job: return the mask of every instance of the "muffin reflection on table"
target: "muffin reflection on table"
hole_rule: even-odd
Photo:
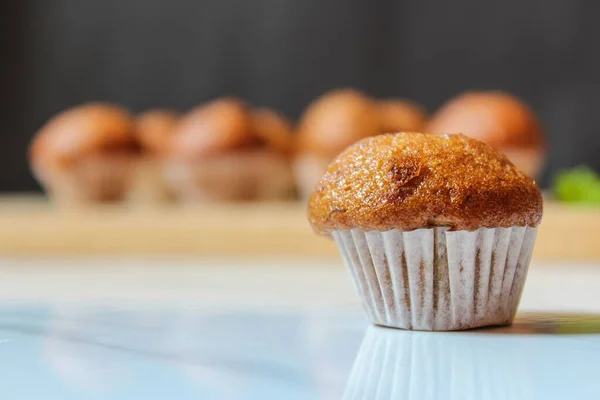
[[[546,151],[545,146],[545,141],[540,122],[532,109],[521,100],[505,92],[488,91],[486,92],[467,92],[450,100],[445,104],[434,114],[427,127],[426,131],[430,133],[444,134],[449,133],[462,133],[482,141],[501,151],[509,157],[513,163],[531,177],[536,179],[542,168]]]
[[[306,327],[303,335],[306,339],[306,353],[309,357],[311,374],[318,389],[319,398],[325,400],[341,400],[348,377],[349,368],[352,364],[356,356],[355,352],[358,348],[359,342],[355,333],[364,332],[364,319],[355,317],[355,312],[352,308],[348,310],[337,309],[334,314],[325,312],[308,315],[305,320]]]
[[[446,331],[512,323],[521,295],[537,231],[542,215],[542,196],[536,184],[519,170],[502,154],[483,143],[462,135],[431,135],[415,133],[401,133],[376,136],[360,141],[338,156],[316,187],[309,202],[309,220],[316,231],[333,237],[350,272],[369,318],[374,324],[405,329]]]
[[[450,333],[442,335],[422,332],[396,331],[378,327],[369,327],[357,356],[343,396],[343,400],[426,400],[430,399],[463,400],[500,400],[533,399],[534,386],[531,363],[541,364],[541,360],[530,340],[520,335],[509,335],[505,336],[474,333]]]
[[[139,152],[133,133],[134,129],[132,118],[126,110],[118,106],[99,103],[91,103],[69,109],[57,115],[47,122],[35,135],[30,148],[30,162],[34,175],[38,181],[51,196],[60,203],[73,204],[122,200],[129,184]]]
[[[250,110],[242,101],[232,98],[224,98],[196,108],[182,118],[172,136],[166,163],[166,178],[179,201],[187,202],[233,200],[262,200],[288,198],[293,192],[293,183],[288,155],[281,151],[281,143],[287,139],[278,137],[288,133],[277,131],[268,133],[261,137],[253,131],[253,121]]]
[[[160,203],[173,200],[173,196],[164,178],[164,159],[167,153],[172,135],[180,117],[176,112],[164,109],[153,109],[140,114],[136,117],[134,134],[142,149],[142,153],[137,164],[134,178],[127,194],[127,198],[135,202],[148,203]]]

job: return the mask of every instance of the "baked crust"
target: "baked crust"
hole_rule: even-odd
[[[334,230],[362,229],[382,231],[397,229],[404,231],[442,226],[455,230],[475,230],[482,227],[538,226],[542,217],[543,203],[540,190],[533,180],[516,168],[504,155],[479,141],[462,135],[432,135],[416,133],[399,133],[382,135],[362,140],[341,153],[330,165],[311,196],[308,207],[309,221],[317,232],[326,234]]]

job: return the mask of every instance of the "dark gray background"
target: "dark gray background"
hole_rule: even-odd
[[[254,104],[271,106],[295,118],[312,98],[337,86],[355,86],[375,96],[401,96],[415,99],[433,110],[449,97],[469,88],[508,90],[526,99],[541,116],[551,142],[551,156],[541,184],[546,184],[557,170],[582,163],[600,170],[600,138],[595,132],[600,123],[600,23],[600,2],[581,0],[510,0],[498,1],[466,0],[220,0],[102,0],[8,0],[1,3],[0,24],[3,61],[0,66],[1,96],[0,191],[36,190],[24,157],[30,137],[49,117],[67,107],[90,100],[103,100],[123,104],[136,111],[162,105],[183,110],[219,95],[237,95]]]

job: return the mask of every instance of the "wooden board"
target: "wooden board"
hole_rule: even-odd
[[[237,257],[278,255],[301,256],[339,256],[332,241],[314,235],[306,220],[305,207],[298,203],[279,203],[203,205],[192,208],[173,206],[157,207],[103,206],[64,210],[55,208],[42,198],[14,197],[0,199],[0,254],[5,256],[76,255],[103,254],[108,255],[231,256]],[[537,260],[600,260],[600,208],[585,208],[560,205],[546,202],[543,222],[539,229],[534,255]]]

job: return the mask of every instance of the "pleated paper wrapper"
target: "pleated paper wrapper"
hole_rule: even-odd
[[[514,319],[524,284],[536,235],[537,228],[516,226],[509,228],[481,228],[475,231],[451,231],[443,227],[405,231],[396,230],[367,232],[357,229],[346,231],[334,231],[332,235],[340,250],[345,264],[351,272],[356,288],[368,317],[374,324],[403,329],[431,331],[461,330],[485,326],[510,324]]]
[[[343,399],[352,400],[493,400],[536,399],[531,363],[539,364],[546,358],[537,356],[531,341],[519,334],[507,335],[471,333],[457,333],[437,334],[429,332],[400,331],[371,326],[367,331],[347,382]]]

